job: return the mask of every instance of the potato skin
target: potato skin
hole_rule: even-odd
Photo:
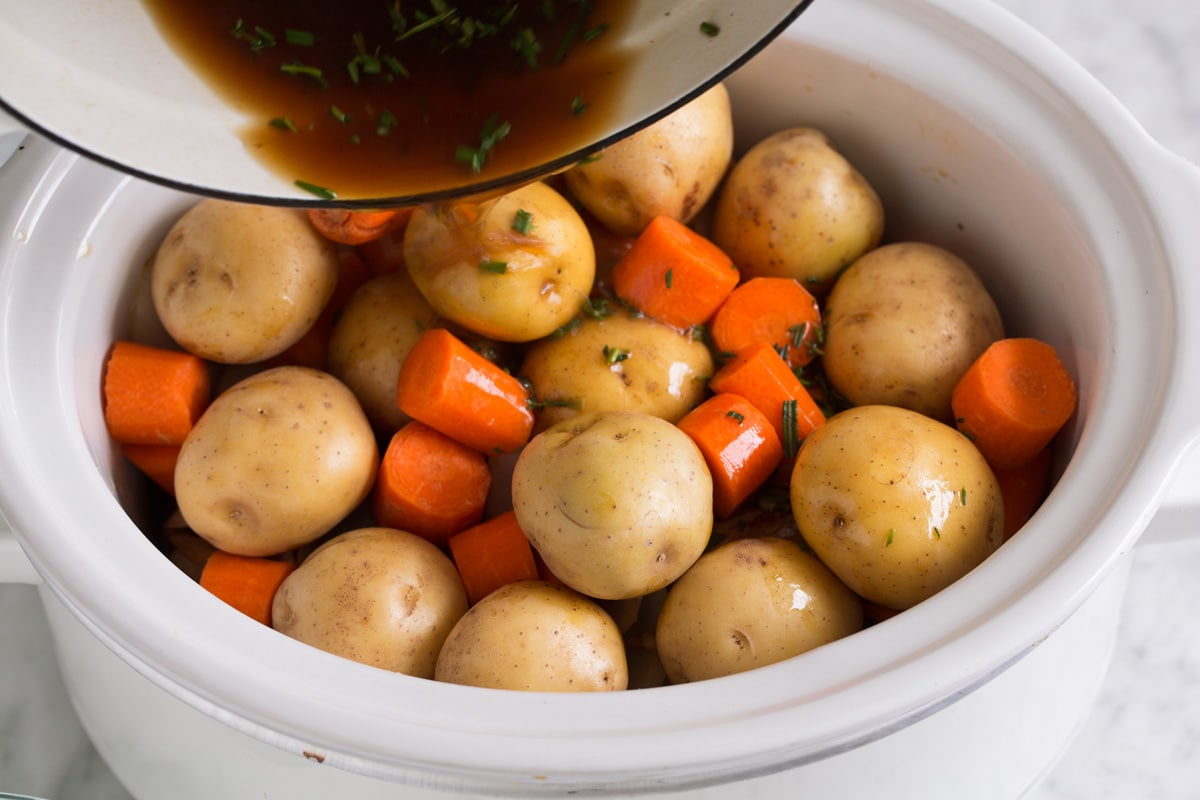
[[[653,319],[617,310],[601,319],[586,316],[559,336],[544,339],[530,346],[518,373],[531,382],[535,399],[546,404],[540,411],[534,429],[540,431],[577,414],[604,411],[633,411],[651,414],[675,423],[706,396],[706,380],[714,371],[713,357],[705,344]],[[628,358],[610,364],[604,353],[607,346],[628,351]]]
[[[467,609],[467,596],[451,559],[434,545],[414,534],[390,528],[371,527],[340,534],[314,550],[282,583],[273,602],[273,627],[288,636],[331,653],[369,665],[424,678],[432,678],[441,644]]]
[[[433,308],[442,316],[477,333],[502,341],[527,342],[547,335],[573,318],[590,292],[595,273],[595,252],[585,223],[568,201],[545,183],[535,182],[519,187],[499,197],[473,205],[443,209],[417,208],[407,224],[404,243],[404,258],[414,282]],[[530,213],[531,227],[527,234],[513,228],[518,211]]]
[[[180,512],[191,529],[219,549],[236,554],[253,556],[276,555],[314,540],[330,530],[365,499],[374,480],[379,458],[375,436],[363,411],[351,392],[333,376],[310,368],[286,366],[255,373],[220,394],[199,419],[182,446],[175,473],[175,490]]]
[[[952,418],[950,402],[954,386],[970,365],[991,343],[1004,336],[1003,320],[990,294],[968,264],[948,251],[926,243],[906,242],[883,246],[860,258],[839,277],[825,304],[826,326],[823,365],[831,384],[854,405],[887,404],[909,408],[948,423]]]
[[[749,538],[730,541],[705,554],[671,586],[656,625],[657,650],[671,683],[703,680],[737,673],[781,661],[861,630],[863,623],[862,601],[812,554],[793,541],[779,538]]]
[[[572,196],[606,227],[619,235],[636,237],[656,215],[666,215],[686,223],[693,219],[715,191],[731,162],[733,149],[733,126],[728,92],[723,84],[718,84],[693,100],[642,130],[606,148],[599,158],[573,167],[564,174],[564,180]]]
[[[596,599],[614,600],[647,595],[671,583],[701,556],[713,528],[712,479],[701,452],[686,434],[672,424],[650,415],[624,411],[577,415],[535,436],[518,457],[512,480],[513,506],[520,526],[553,574],[565,584]]]
[[[622,636],[613,619],[593,601],[565,587],[541,581],[523,581],[502,586],[474,605],[452,629],[437,660],[435,680],[494,689],[555,692],[620,691],[628,687],[628,670]]]
[[[814,295],[823,296],[841,269],[880,243],[884,224],[883,206],[872,186],[833,146],[825,134],[813,128],[797,127],[780,131],[756,143],[733,166],[717,198],[711,238],[735,261],[745,278],[769,276],[797,278]]]
[[[865,599],[892,609],[908,609],[965,575],[1001,545],[1004,522],[1003,504],[997,479],[975,446],[954,428],[913,411],[893,406],[875,405],[849,409],[836,415],[807,437],[796,458],[790,484],[792,507],[800,534],[815,553],[842,581]]]
[[[301,210],[236,203],[208,198],[200,201],[177,220],[158,248],[153,260],[152,293],[157,314],[173,339],[186,350],[218,363],[243,364],[264,360],[285,351],[310,329],[333,293],[340,269],[334,245],[314,231]]]

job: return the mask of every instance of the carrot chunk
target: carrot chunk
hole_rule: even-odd
[[[1004,508],[1004,524],[1003,537],[1006,541],[1029,520],[1045,498],[1047,492],[1052,458],[1052,449],[1047,446],[1033,460],[1023,465],[1006,469],[994,470],[1001,492]]]
[[[770,277],[756,277],[738,285],[714,314],[709,325],[710,336],[718,352],[737,353],[751,346],[764,343],[773,345],[793,369],[809,364],[819,351],[822,333],[820,309],[815,298],[800,282],[792,278]]]
[[[729,256],[713,243],[674,218],[663,215],[652,220],[612,269],[613,288],[618,296],[643,313],[682,330],[707,322],[738,283],[739,273]]]
[[[1052,345],[1032,338],[1007,338],[993,342],[965,372],[952,393],[951,404],[958,429],[971,438],[994,470],[1003,470],[1030,463],[1074,414],[1076,396],[1074,384]]]
[[[324,237],[339,244],[357,245],[374,240],[387,232],[397,214],[397,210],[358,210],[315,208],[307,210],[308,219],[314,228]]]
[[[119,340],[114,345],[107,360],[103,382],[104,414],[109,433],[116,442],[126,444],[181,444],[211,399],[211,387],[208,366],[204,360],[192,354]]]
[[[163,445],[123,443],[120,447],[122,454],[137,468],[157,485],[170,494],[174,496],[174,473],[181,447],[180,445]]]
[[[226,603],[265,625],[272,625],[271,610],[275,594],[286,577],[294,570],[296,565],[290,562],[268,558],[236,555],[215,550],[207,559],[199,580],[201,586]]]
[[[785,457],[792,458],[801,441],[825,421],[825,416],[811,395],[773,346],[764,343],[748,347],[726,362],[710,380],[709,385],[714,392],[736,394],[745,398],[767,417],[784,446]]]
[[[491,476],[486,459],[481,453],[458,442],[419,421],[408,422],[394,434],[381,460],[372,498],[372,511],[377,525],[405,530],[439,544],[481,520],[491,482]]]
[[[713,478],[714,511],[718,517],[726,518],[748,497],[768,480],[783,458],[782,444],[768,418],[746,399],[732,393],[720,393],[710,398],[685,415],[677,424],[696,444],[704,456]]]
[[[398,381],[397,402],[401,410],[413,418],[482,453],[495,454],[513,452],[525,444],[531,435],[534,419],[528,390],[514,377],[472,349],[448,330],[432,328],[425,331],[411,348],[402,365]]]
[[[539,578],[538,568],[531,545],[517,522],[515,513],[511,510],[457,533],[448,540],[448,548],[457,567],[471,604],[478,602],[493,591],[509,583],[525,580],[535,580]]]

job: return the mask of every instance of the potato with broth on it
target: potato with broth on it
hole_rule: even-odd
[[[198,202],[178,219],[159,246],[153,260],[152,293],[156,311],[168,333],[182,348],[215,362],[231,364],[253,363],[278,355],[300,339],[314,324],[333,293],[340,270],[334,245],[315,231],[301,210],[208,199]]]
[[[807,437],[795,460],[790,485],[792,507],[800,534],[819,558],[846,584],[865,599],[892,609],[906,609],[942,590],[983,562],[1001,544],[1005,512],[997,480],[978,449],[956,429],[919,413],[894,406],[874,405],[849,409],[834,416]]]
[[[450,558],[433,544],[414,534],[394,529],[373,527],[342,533],[315,549],[280,586],[272,604],[273,627],[288,636],[328,652],[372,666],[431,679],[443,641],[468,608],[465,590]]]
[[[986,287],[966,262],[944,249],[924,243],[906,242],[882,246],[853,263],[838,279],[825,304],[824,370],[831,384],[854,405],[887,404],[909,408],[945,422],[952,419],[950,400],[955,385],[974,360],[992,343],[1005,335],[1001,316]]]
[[[734,165],[719,193],[713,219],[712,240],[732,258],[745,277],[793,277],[818,296],[824,294],[841,269],[878,244],[883,233],[884,209],[878,196],[866,178],[836,150],[826,135],[812,128],[799,127],[782,130],[753,145]]]
[[[667,215],[686,223],[693,219],[717,188],[731,161],[733,145],[733,129],[728,92],[723,84],[718,84],[693,100],[642,130],[606,148],[595,158],[574,167],[563,174],[568,190],[586,209],[610,230],[620,235],[637,236],[656,215]]]
[[[512,501],[519,524],[554,576],[583,594],[607,601],[642,596],[668,585],[691,566],[704,550],[713,527],[713,480],[699,449],[677,426],[645,413],[609,412],[579,415],[553,426],[532,439],[516,462],[512,482]]]
[[[496,689],[555,692],[620,691],[628,687],[628,670],[622,634],[611,617],[590,599],[564,587],[540,581],[523,581],[504,585],[475,604],[452,629],[437,660],[435,679],[440,681]]]
[[[538,432],[577,414],[604,411],[633,411],[651,414],[675,423],[706,396],[706,379],[714,373],[712,354],[703,341],[649,318],[618,309],[604,315],[584,317],[558,335],[541,340],[529,347],[518,373],[530,382],[535,399],[543,405],[535,425]]]
[[[695,681],[734,674],[781,661],[860,630],[863,624],[862,601],[812,554],[793,541],[779,538],[749,538],[730,541],[703,555],[670,589],[657,621],[656,638],[658,653],[672,683]]]
[[[417,209],[407,224],[403,256],[416,286],[440,315],[477,333],[503,341],[524,342],[546,336],[575,316],[590,292],[595,273],[595,252],[585,223],[568,201],[544,183],[529,183],[499,197],[476,204]]]
[[[331,530],[366,498],[374,481],[379,459],[375,435],[356,398],[347,387],[331,375],[310,368],[286,366],[270,369],[250,376],[221,393],[204,412],[182,445],[175,472],[175,489],[179,510],[189,527],[220,550],[240,555],[261,556],[278,554],[310,542]]]

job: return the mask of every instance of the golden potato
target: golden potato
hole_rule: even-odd
[[[567,585],[591,597],[612,600],[646,595],[674,581],[703,553],[713,526],[712,477],[696,444],[675,425],[645,413],[607,412],[575,416],[535,436],[522,452],[515,465],[512,482],[512,500],[518,523],[553,574]]]
[[[182,445],[175,472],[175,489],[179,510],[189,527],[216,547],[232,554],[261,556],[281,553],[310,542],[329,531],[365,499],[374,481],[379,458],[374,432],[353,393],[333,376],[310,368],[285,366],[270,369],[248,377],[220,394],[203,414]]]
[[[705,397],[707,379],[714,370],[712,355],[703,341],[649,318],[619,310],[602,317],[585,316],[561,334],[534,343],[529,349],[517,374],[531,382],[534,397],[545,406],[540,410],[536,425],[537,432],[579,413],[606,411],[638,411],[676,422]]]
[[[935,594],[976,567],[1002,543],[1004,509],[997,480],[976,447],[956,429],[911,410],[875,404],[837,413],[807,437],[797,456],[789,485],[792,506],[799,532],[815,553],[839,578],[862,597],[892,609],[906,609]]]
[[[303,211],[204,198],[189,210],[171,227],[153,258],[152,297],[159,318],[174,340],[186,350],[216,362],[238,364],[260,361],[285,351],[312,327],[332,294],[338,278],[339,265],[334,246],[311,227]]]
[[[733,145],[733,128],[728,91],[723,84],[718,84],[693,100],[642,130],[604,149],[599,157],[576,166],[563,174],[568,190],[591,214],[610,230],[620,235],[637,236],[656,215],[667,215],[686,223],[695,217],[717,188],[731,161]]]
[[[569,589],[541,581],[523,581],[502,586],[471,607],[450,632],[437,661],[435,678],[440,681],[496,689],[557,692],[616,691],[627,689],[628,672],[622,636],[613,619],[593,601]]]
[[[796,278],[818,297],[825,292],[841,269],[878,244],[883,233],[884,215],[882,203],[871,185],[834,147],[822,131],[799,127],[783,130],[757,143],[736,162],[719,194],[713,219],[712,238],[733,260],[746,278],[764,276]]]
[[[781,661],[860,630],[863,624],[862,601],[811,553],[793,541],[777,538],[748,538],[730,541],[702,556],[670,589],[658,619],[655,638],[662,663],[671,682],[678,683],[708,679],[736,673]]]
[[[415,286],[406,271],[398,270],[371,279],[356,290],[338,316],[333,328],[328,349],[328,369],[352,390],[377,431],[386,435],[400,428],[408,419],[396,403],[396,389],[401,364],[421,333],[438,322],[437,315]]]
[[[831,384],[854,405],[887,404],[912,409],[946,422],[952,419],[950,401],[954,386],[973,361],[993,342],[1005,335],[1001,315],[983,283],[966,263],[953,254],[927,243],[905,242],[880,247],[855,262],[838,279],[825,304],[824,370]]]
[[[417,287],[440,315],[480,334],[503,341],[524,342],[546,336],[575,316],[590,292],[595,273],[595,252],[585,223],[568,201],[544,183],[534,182],[482,203],[439,208],[418,208],[407,224],[404,243],[404,259]]]
[[[437,547],[417,535],[396,529],[372,527],[342,533],[318,547],[287,577],[277,592],[272,607],[272,625],[278,631],[325,651],[372,666],[431,679],[443,642],[468,607],[466,594],[453,562]]]

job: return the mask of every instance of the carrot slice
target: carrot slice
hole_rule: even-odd
[[[339,244],[358,245],[375,239],[387,232],[397,214],[397,210],[359,210],[314,208],[307,210],[308,219],[314,228],[324,237]]]
[[[772,344],[792,368],[805,366],[818,355],[822,334],[820,310],[816,300],[800,282],[792,278],[772,277],[756,277],[737,285],[718,309],[709,323],[710,338],[718,351],[734,354],[756,344]]]
[[[211,387],[208,366],[204,360],[192,354],[119,340],[114,345],[107,360],[103,382],[104,414],[109,433],[115,441],[125,444],[181,444],[211,399]]]
[[[513,452],[525,444],[531,435],[534,419],[528,390],[514,377],[475,351],[445,328],[431,328],[422,333],[405,358],[398,379],[397,402],[401,410],[413,418],[482,453],[495,454]]]
[[[157,485],[169,494],[174,495],[174,473],[181,445],[162,445],[125,443],[120,446],[122,454]]]
[[[1006,541],[1029,520],[1045,498],[1047,492],[1052,458],[1052,449],[1047,446],[1033,460],[1020,466],[993,471],[1000,487],[1004,508],[1004,524],[1003,537]]]
[[[952,394],[951,404],[958,429],[971,438],[994,470],[1008,469],[1031,462],[1074,414],[1076,402],[1075,386],[1052,345],[1033,338],[1007,338],[996,341],[983,352],[961,377]]]
[[[731,393],[719,393],[708,399],[684,416],[677,424],[696,444],[704,456],[713,478],[714,510],[718,517],[726,518],[748,497],[768,480],[784,457],[782,444],[767,416],[744,398]]]
[[[235,555],[216,550],[209,557],[198,580],[202,587],[228,604],[265,625],[271,625],[271,610],[274,597],[283,580],[297,567],[293,563],[269,558]]]
[[[710,380],[709,385],[714,392],[725,392],[740,395],[749,401],[769,419],[784,447],[785,457],[792,458],[801,441],[825,421],[825,415],[811,395],[773,346],[763,343],[748,347],[726,362]]]
[[[479,452],[468,447],[416,420],[408,422],[394,434],[381,460],[372,498],[372,511],[377,525],[405,530],[440,544],[455,534],[479,522],[482,516],[491,480],[486,458]]]
[[[640,233],[624,256],[614,265],[612,273],[613,288],[618,296],[643,313],[682,330],[707,322],[738,283],[739,274],[731,259],[713,243],[674,218],[664,215],[657,217]]]
[[[478,602],[493,591],[507,584],[523,580],[535,580],[539,578],[538,567],[529,541],[517,522],[515,513],[511,510],[457,533],[448,540],[448,548],[457,567],[471,604]]]

